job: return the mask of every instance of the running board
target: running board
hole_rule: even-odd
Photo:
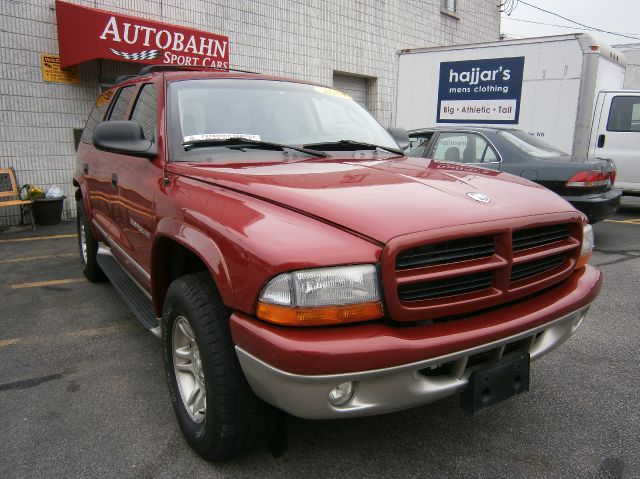
[[[112,255],[110,249],[101,243],[96,257],[98,264],[113,286],[125,302],[138,321],[153,334],[157,337],[161,337],[162,333],[160,324],[156,318],[153,309],[151,301],[146,294],[118,263]]]

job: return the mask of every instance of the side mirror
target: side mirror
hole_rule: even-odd
[[[96,125],[93,135],[93,145],[98,149],[105,151],[127,155],[149,158],[154,158],[157,154],[157,148],[154,142],[144,138],[144,134],[141,126],[137,122],[131,121],[105,121]]]
[[[387,130],[396,142],[400,148],[404,151],[406,149],[410,146],[410,139],[407,132],[404,128],[400,127],[389,127]]]

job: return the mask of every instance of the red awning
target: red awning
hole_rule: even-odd
[[[229,44],[228,37],[198,30],[143,19],[76,5],[56,0],[58,38],[62,68],[99,58],[119,60],[150,64],[167,64],[222,68],[229,68]]]

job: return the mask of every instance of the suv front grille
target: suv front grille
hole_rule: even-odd
[[[533,294],[567,277],[573,269],[579,256],[582,226],[578,221],[570,223],[538,225],[531,227],[511,229],[508,222],[503,228],[497,227],[491,235],[467,234],[474,228],[468,227],[466,236],[450,239],[451,233],[442,232],[448,239],[419,242],[412,237],[411,242],[398,238],[394,243],[408,245],[404,248],[390,244],[390,254],[383,262],[383,281],[390,314],[403,321],[453,317],[483,308],[488,308]]]
[[[566,252],[560,254],[516,265],[512,267],[510,278],[511,282],[522,280],[548,271],[556,268],[565,263],[567,256]]]
[[[513,250],[518,251],[530,248],[547,245],[554,242],[566,240],[570,236],[569,225],[556,225],[532,228],[515,231],[513,234]]]
[[[483,290],[490,287],[493,281],[493,274],[489,272],[427,282],[408,286],[401,286],[398,291],[401,301],[407,301],[422,300],[454,295],[474,292]]]
[[[466,238],[422,246],[404,251],[396,257],[396,269],[404,269],[431,266],[492,256],[495,250],[494,239],[491,235],[473,238]]]

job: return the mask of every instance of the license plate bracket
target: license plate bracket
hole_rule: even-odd
[[[498,403],[529,390],[530,354],[516,351],[502,357],[498,362],[485,366],[473,371],[469,379],[468,387],[461,393],[460,402],[462,409],[470,413],[475,414]]]

